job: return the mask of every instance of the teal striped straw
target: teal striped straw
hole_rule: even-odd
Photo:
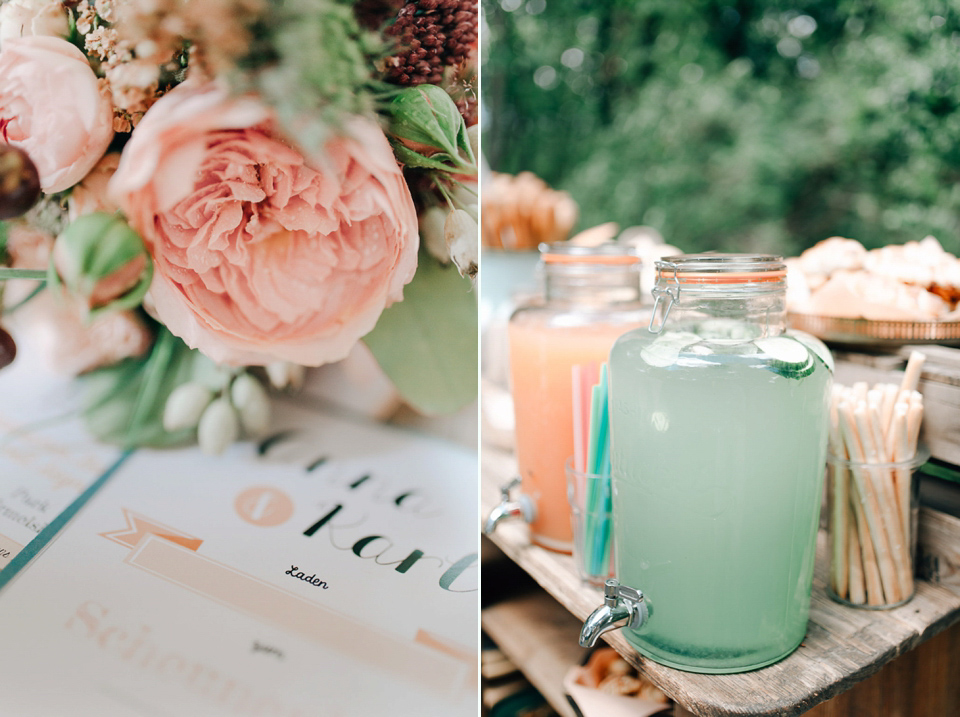
[[[587,473],[598,477],[587,481],[584,552],[587,572],[593,576],[605,576],[609,571],[610,523],[608,517],[612,502],[610,479],[611,467],[609,432],[609,398],[607,366],[605,362],[601,367],[599,383],[593,387],[592,394],[588,449]]]

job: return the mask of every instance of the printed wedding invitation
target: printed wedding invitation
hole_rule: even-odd
[[[96,444],[84,429],[78,415],[79,398],[76,385],[63,378],[47,372],[34,361],[20,360],[0,372],[0,571],[54,519],[119,458],[121,452],[118,448]]]
[[[290,403],[283,405],[271,436],[257,444],[238,444],[216,459],[194,449],[133,452],[62,532],[0,592],[0,664],[3,715],[215,716],[456,715],[475,714],[477,701],[478,565],[476,550],[476,455],[415,433],[313,413]]]

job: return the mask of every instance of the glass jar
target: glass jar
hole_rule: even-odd
[[[610,356],[610,406],[615,555],[619,586],[607,587],[634,600],[642,589],[643,615],[625,629],[625,637],[640,653],[669,666],[694,672],[719,673],[752,670],[784,658],[798,646],[806,632],[822,490],[833,363],[826,346],[809,335],[785,330],[785,266],[779,256],[735,254],[706,254],[669,257],[657,264],[656,306],[649,326],[619,338]]]
[[[628,246],[610,243],[588,248],[557,242],[541,246],[541,266],[544,284],[543,300],[516,310],[508,325],[511,382],[515,413],[516,451],[521,479],[521,492],[530,501],[531,539],[545,548],[571,553],[573,539],[564,464],[574,453],[572,366],[605,362],[615,340],[627,330],[640,326],[647,314],[641,305],[639,259]]]

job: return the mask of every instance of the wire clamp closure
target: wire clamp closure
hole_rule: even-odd
[[[655,301],[648,329],[653,334],[661,333],[674,303],[679,300],[680,288],[677,273],[677,264],[669,262],[658,262],[658,267],[660,271],[658,282],[651,292]],[[657,324],[658,311],[665,298],[666,302],[663,307],[663,315]],[[663,272],[664,268],[668,271],[668,276],[664,276]],[[673,274],[669,276],[669,271],[672,267]]]

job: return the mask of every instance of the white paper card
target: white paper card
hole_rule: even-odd
[[[347,421],[286,406],[278,423],[278,437],[260,447],[239,444],[217,459],[194,450],[137,451],[35,562],[0,593],[0,671],[5,715],[219,716],[224,715],[474,715],[477,709],[478,574],[476,526],[476,455],[445,443],[390,428]]]
[[[121,453],[118,448],[97,444],[91,440],[78,416],[79,397],[76,384],[65,378],[47,372],[30,357],[22,356],[10,366],[0,371],[0,570],[4,567],[89,485],[117,460]]]

